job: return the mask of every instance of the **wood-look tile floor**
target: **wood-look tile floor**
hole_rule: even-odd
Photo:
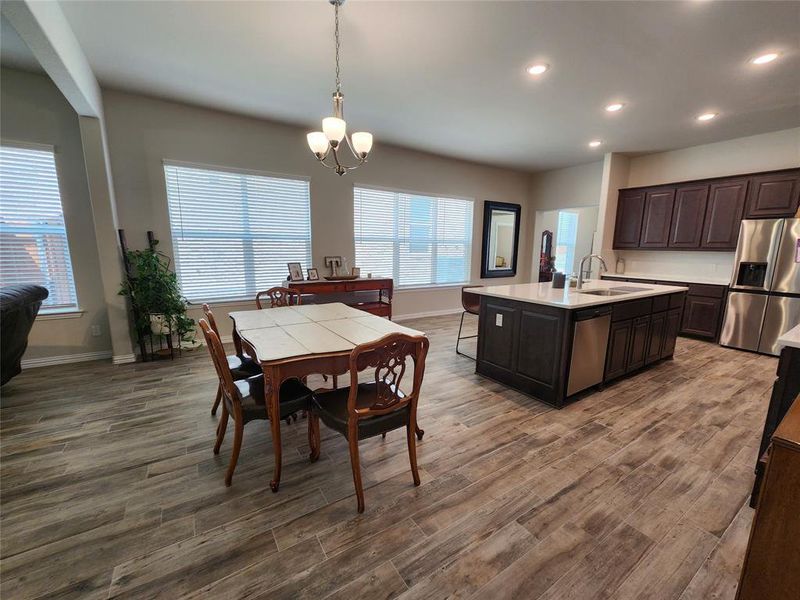
[[[216,422],[209,413],[217,384],[205,349],[175,361],[114,367],[101,362],[28,370],[3,388],[1,476],[2,496],[2,598],[206,597],[211,598],[547,598],[733,598],[753,512],[747,505],[758,442],[776,365],[774,359],[680,338],[675,358],[558,411],[474,374],[474,362],[453,353],[457,315],[408,322],[431,335],[431,345],[419,413],[426,434],[418,449],[422,486],[413,488],[403,431],[361,442],[367,512],[357,515],[346,444],[338,434],[323,430],[323,458],[309,465],[305,420],[283,426],[284,472],[280,492],[273,495],[268,486],[273,463],[267,422],[249,423],[232,488],[222,483],[231,445],[229,434],[218,457],[211,454]]]

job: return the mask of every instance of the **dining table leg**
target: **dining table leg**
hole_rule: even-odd
[[[280,380],[278,368],[262,366],[265,380],[265,389],[266,401],[269,409],[274,457],[275,462],[273,478],[270,482],[270,487],[273,493],[278,491],[280,482],[282,458],[281,436],[280,401]]]

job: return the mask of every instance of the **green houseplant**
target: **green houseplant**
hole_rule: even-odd
[[[165,340],[171,357],[176,337],[179,348],[195,346],[195,321],[186,315],[186,301],[180,292],[176,275],[170,268],[171,261],[166,255],[156,249],[158,241],[153,239],[149,248],[142,250],[125,250],[128,274],[118,294],[128,297],[131,303],[135,330],[141,347],[143,342],[149,341],[151,353],[154,353],[153,335],[157,336],[161,348],[161,340]]]

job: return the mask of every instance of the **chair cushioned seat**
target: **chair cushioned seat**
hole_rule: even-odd
[[[349,387],[334,390],[315,393],[312,399],[312,408],[319,416],[325,425],[341,433],[347,438],[348,434],[347,420],[348,418],[347,405],[349,393]],[[409,420],[409,405],[403,408],[383,415],[362,418],[358,420],[358,440],[363,439],[406,426]],[[376,399],[376,383],[360,383],[358,387],[358,392],[356,404],[360,408],[366,408],[372,405]]]
[[[266,418],[263,375],[258,375],[233,382],[238,389],[241,396],[242,409],[245,422],[255,419],[262,419]],[[288,379],[281,385],[280,394],[280,419],[284,419],[290,415],[309,408],[312,394],[310,389],[296,379]]]
[[[241,357],[234,355],[228,355],[226,357],[228,365],[234,379],[245,379],[252,376],[261,374],[262,372],[259,364],[251,358],[247,356]]]

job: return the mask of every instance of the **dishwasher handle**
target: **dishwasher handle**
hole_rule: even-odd
[[[595,318],[611,314],[613,308],[609,305],[605,305],[603,306],[593,307],[584,309],[576,310],[574,316],[574,321],[581,321]]]

